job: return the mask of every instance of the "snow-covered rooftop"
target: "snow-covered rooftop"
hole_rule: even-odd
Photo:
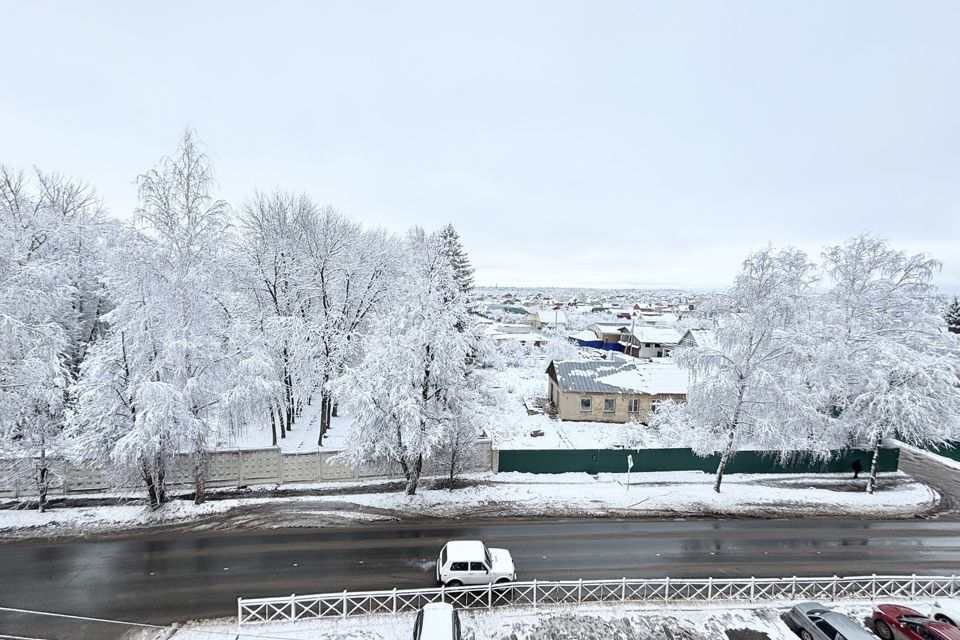
[[[636,326],[633,331],[633,334],[640,343],[655,343],[673,345],[677,344],[680,340],[681,336],[676,330],[666,327],[644,326]]]
[[[481,541],[451,541],[446,544],[448,557],[455,561],[478,562],[483,562],[485,559],[485,547]]]
[[[651,395],[672,394],[686,394],[688,385],[688,374],[671,361],[631,362],[587,361],[553,361],[553,365],[561,392],[593,392],[619,394],[630,393]]]

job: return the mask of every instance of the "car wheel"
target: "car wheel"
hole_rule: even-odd
[[[458,580],[451,580],[446,583],[446,586],[451,587],[459,587],[464,586],[462,582]]]
[[[495,584],[502,584],[509,583],[511,579],[507,578],[500,578],[496,580]]]
[[[876,634],[884,640],[893,640],[894,636],[893,631],[887,623],[881,620],[875,620],[873,624]]]
[[[935,617],[935,620],[949,624],[954,626],[958,626],[952,619],[945,615],[941,614],[937,614]]]
[[[801,629],[800,632],[800,637],[804,640],[814,640],[813,636],[812,635],[809,631],[805,629]]]

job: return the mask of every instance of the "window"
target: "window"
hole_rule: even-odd
[[[488,571],[487,570],[486,566],[481,562],[470,562],[470,571],[484,572]]]
[[[660,410],[662,403],[663,405],[663,400],[652,400],[650,404],[650,410],[651,414],[656,413]]]
[[[611,413],[615,412],[615,398],[604,398],[603,403],[603,409],[604,413]]]
[[[450,571],[467,571],[469,563],[465,562],[453,562],[450,566]]]
[[[592,401],[590,397],[580,398],[580,412],[592,412]]]
[[[627,411],[630,413],[637,413],[639,410],[639,398],[629,398],[628,400]]]

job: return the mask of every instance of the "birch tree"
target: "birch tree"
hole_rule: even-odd
[[[886,241],[862,235],[842,245],[830,247],[823,252],[823,269],[834,284],[826,297],[821,332],[824,341],[820,362],[820,378],[836,409],[838,426],[855,441],[867,443],[872,452],[867,492],[872,493],[876,488],[879,453],[884,439],[895,436],[918,446],[944,443],[957,435],[957,421],[960,414],[960,389],[958,385],[958,337],[948,332],[943,318],[932,308],[930,296],[934,290],[931,281],[941,264],[923,254],[911,256],[891,248]]]
[[[204,500],[208,453],[220,430],[242,423],[241,415],[252,415],[264,391],[273,388],[263,372],[270,366],[233,312],[233,281],[225,248],[230,246],[226,203],[213,196],[214,180],[211,165],[189,130],[182,136],[176,158],[164,157],[156,167],[138,178],[139,203],[136,222],[106,269],[105,280],[115,308],[106,316],[111,332],[95,345],[76,387],[77,407],[71,430],[79,458],[114,466],[117,474],[138,475],[147,487],[152,507],[162,505],[166,498],[165,484],[171,460],[178,452],[190,456],[188,475],[194,482],[196,502]]]
[[[720,492],[724,471],[731,458],[743,445],[767,446],[788,450],[800,444],[799,435],[810,432],[809,421],[817,419],[815,407],[798,380],[798,370],[793,362],[793,351],[798,327],[804,317],[807,293],[814,279],[814,269],[804,252],[792,249],[778,250],[767,248],[748,257],[731,291],[714,299],[710,315],[714,318],[715,346],[679,348],[675,355],[676,363],[689,371],[690,380],[686,403],[666,407],[653,416],[652,425],[669,438],[690,443],[695,452],[702,455],[720,453],[720,459],[715,475],[714,490]],[[801,445],[823,448],[824,444],[813,437]]]
[[[406,494],[416,493],[425,462],[441,450],[451,430],[463,420],[466,408],[474,406],[471,387],[467,379],[467,358],[472,346],[468,332],[457,329],[469,323],[466,305],[439,235],[413,230],[407,240],[405,265],[389,303],[373,322],[370,333],[362,338],[363,358],[333,385],[354,419],[345,441],[344,458],[357,464],[383,459],[394,461],[400,466],[406,479]]]

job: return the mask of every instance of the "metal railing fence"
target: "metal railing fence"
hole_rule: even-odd
[[[848,577],[825,577],[661,579],[638,579],[516,582],[493,585],[333,593],[266,598],[238,599],[238,625],[320,618],[415,612],[428,603],[442,601],[463,609],[489,609],[500,606],[538,606],[565,603],[675,603],[744,602],[814,600],[874,600],[878,598],[916,599],[960,596],[960,580],[956,576],[872,575]]]

